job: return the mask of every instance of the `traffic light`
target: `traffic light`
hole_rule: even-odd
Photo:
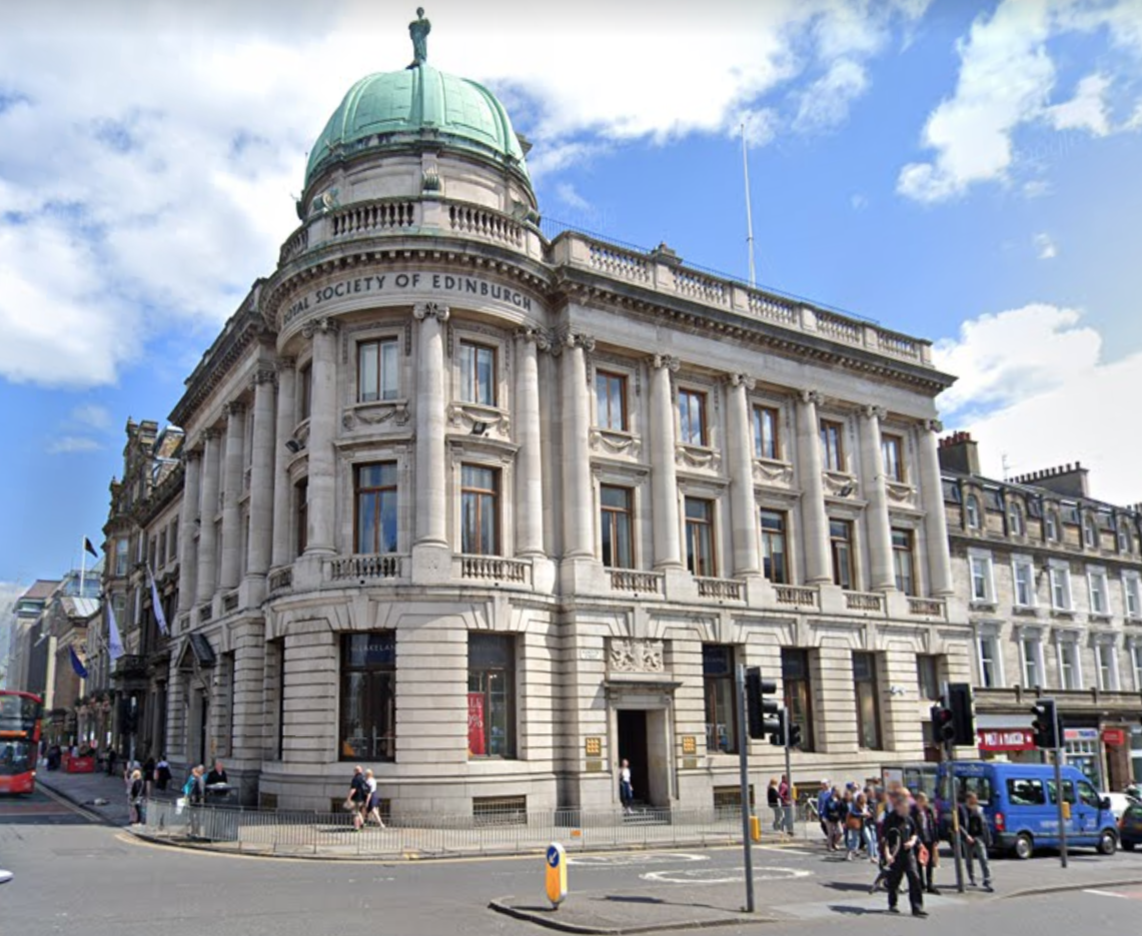
[[[956,736],[956,729],[953,712],[949,708],[945,707],[942,701],[933,705],[930,710],[930,714],[934,736],[937,742],[945,744],[955,742]]]
[[[771,745],[778,747],[786,747],[786,740],[784,723],[784,719],[779,716],[777,730],[770,734],[769,738]]]
[[[950,683],[948,687],[948,698],[954,732],[952,740],[956,746],[969,747],[975,747],[977,743],[974,719],[974,710],[971,686],[967,683]]]
[[[749,736],[753,739],[760,739],[779,730],[781,726],[780,719],[774,717],[780,709],[776,700],[764,698],[776,694],[776,684],[772,681],[762,680],[759,667],[749,667],[746,672],[746,683],[748,727]]]
[[[1055,749],[1059,746],[1059,742],[1056,701],[1050,698],[1041,699],[1033,705],[1032,713],[1034,717],[1032,727],[1036,747],[1043,749]]]
[[[788,746],[791,748],[799,748],[802,743],[802,731],[800,725],[791,722],[788,726]]]

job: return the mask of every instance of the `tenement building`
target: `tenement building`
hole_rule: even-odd
[[[193,372],[170,420],[186,430],[178,552],[178,604],[170,658],[167,746],[176,763],[222,758],[249,798],[270,806],[326,808],[343,797],[352,763],[371,765],[393,810],[457,815],[491,809],[614,808],[620,759],[630,760],[636,796],[648,804],[709,807],[737,783],[735,664],[757,665],[778,682],[806,741],[796,758],[798,777],[865,778],[887,762],[921,759],[930,684],[970,679],[972,647],[965,614],[953,598],[933,399],[952,380],[932,367],[928,342],[689,268],[668,248],[634,251],[570,231],[545,239],[521,141],[501,103],[479,84],[439,72],[418,58],[410,69],[367,76],[351,88],[312,147],[298,210],[302,225],[284,242],[276,272],[257,282]],[[778,749],[755,745],[760,770],[778,770]]]
[[[1055,697],[1063,727],[1066,760],[1083,770],[1098,788],[1119,790],[1142,775],[1142,533],[1138,508],[1113,506],[1090,497],[1087,470],[1074,463],[1001,482],[980,475],[977,444],[962,431],[941,440],[940,450],[957,593],[967,596],[974,646],[972,658],[981,756],[1038,761],[1030,729],[1033,703],[1040,697]]]

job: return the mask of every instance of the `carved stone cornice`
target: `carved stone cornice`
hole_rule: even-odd
[[[746,391],[754,391],[757,382],[756,379],[745,374],[741,373],[732,373],[725,376],[724,381],[726,385],[732,388],[744,387]]]
[[[414,304],[413,311],[413,315],[418,321],[422,321],[430,317],[435,317],[441,325],[445,323],[450,319],[450,307],[446,304],[434,302],[422,302]]]
[[[655,354],[650,361],[650,365],[654,370],[665,368],[671,373],[677,373],[681,366],[681,362],[679,358],[674,356]]]
[[[311,339],[317,334],[336,336],[340,329],[340,323],[335,319],[324,317],[325,318],[315,319],[308,322],[302,327],[302,335],[307,339]]]

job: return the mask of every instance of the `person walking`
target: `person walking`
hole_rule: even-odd
[[[633,813],[633,790],[629,760],[623,759],[621,762],[619,776],[619,792],[624,814],[628,815]]]
[[[792,805],[793,791],[787,775],[782,775],[778,787],[778,797],[780,809],[780,828],[788,834],[792,834],[793,830],[792,814],[791,809]]]
[[[156,787],[160,792],[165,792],[172,778],[172,773],[169,762],[163,753],[155,765],[154,779]]]
[[[141,824],[144,820],[145,783],[143,779],[143,772],[139,769],[135,769],[130,776],[128,795],[129,813],[131,825]]]
[[[816,802],[818,820],[828,849],[832,851],[831,837],[829,831],[826,815],[828,803],[832,796],[832,787],[827,779],[822,779]]]
[[[927,852],[928,860],[920,863],[921,880],[927,893],[936,895],[940,893],[935,883],[935,872],[939,863],[939,846],[938,825],[935,814],[925,793],[921,791],[916,794],[915,800],[914,817],[916,821],[918,836],[921,844]]]
[[[767,790],[767,803],[772,812],[772,831],[779,831],[781,827],[781,803],[778,788],[778,782],[777,778],[771,778]]]
[[[360,831],[365,821],[365,814],[369,799],[369,792],[363,766],[355,765],[354,770],[346,800],[346,805],[352,815],[354,831]]]
[[[828,845],[830,851],[839,851],[842,838],[842,825],[847,809],[847,805],[838,787],[834,785],[831,789],[829,797],[825,803],[825,809],[823,815],[826,824]]]
[[[365,770],[366,785],[368,790],[365,824],[372,818],[381,829],[386,828],[380,813],[380,797],[378,791],[378,783],[372,769]]]
[[[964,802],[959,807],[959,821],[962,841],[965,847],[965,862],[970,884],[976,885],[973,859],[979,862],[983,889],[989,892],[993,890],[988,854],[992,841],[991,829],[975,792],[968,792]]]
[[[913,917],[925,918],[928,914],[923,907],[923,892],[916,862],[916,853],[919,843],[915,821],[912,817],[910,797],[905,793],[898,793],[894,801],[892,812],[886,817],[884,825],[885,849],[888,871],[885,882],[888,895],[888,913],[899,913],[898,905],[900,885],[907,878],[909,900]]]

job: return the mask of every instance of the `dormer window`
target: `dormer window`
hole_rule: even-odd
[[[981,527],[981,512],[979,500],[974,494],[969,494],[965,503],[967,525],[970,530],[979,530]]]

